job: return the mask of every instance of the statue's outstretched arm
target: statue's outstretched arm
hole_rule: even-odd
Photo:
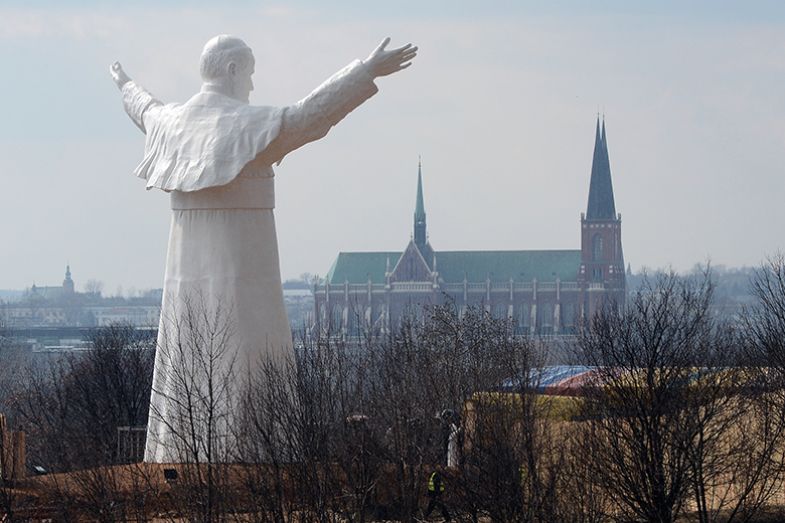
[[[122,93],[124,107],[127,113],[132,120],[142,132],[146,132],[145,118],[149,118],[156,108],[164,105],[144,89],[136,84],[125,72],[119,62],[114,62],[110,67],[110,74],[113,80]]]
[[[384,50],[391,39],[385,38],[364,61],[356,60],[329,78],[306,97],[295,104],[284,108],[280,135],[262,152],[263,161],[276,164],[288,153],[310,142],[324,137],[331,127],[335,125],[353,110],[379,90],[374,83],[375,78],[389,75],[409,67],[417,52],[417,48],[410,44],[390,51]]]
[[[363,62],[370,70],[371,74],[374,78],[389,75],[409,67],[416,56],[418,48],[410,43],[399,48],[387,51],[386,48],[390,41],[389,36],[379,44]]]
[[[120,63],[116,61],[110,67],[110,74],[113,80],[119,89],[122,90],[123,86],[128,82],[131,81],[130,77],[126,74],[122,67]]]

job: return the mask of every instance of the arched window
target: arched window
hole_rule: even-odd
[[[603,253],[603,237],[599,234],[594,234],[592,241],[592,257],[593,261],[597,261],[602,259]]]

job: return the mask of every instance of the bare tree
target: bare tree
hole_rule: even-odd
[[[283,367],[275,362],[268,361],[258,370],[244,396],[241,411],[243,415],[236,429],[241,435],[238,439],[239,453],[247,458],[249,466],[239,469],[239,480],[247,496],[249,510],[253,512],[257,521],[282,523],[291,520],[298,509],[303,510],[298,498],[291,472],[292,464],[297,463],[301,455],[297,438],[292,433],[297,429],[296,412],[299,404],[293,395],[295,367]]]
[[[85,293],[92,294],[98,296],[102,293],[104,287],[103,282],[95,279],[89,279],[85,284]]]
[[[158,468],[141,465],[120,469],[108,466],[117,460],[117,425],[144,425],[152,370],[151,340],[135,338],[135,331],[121,326],[94,332],[92,351],[35,371],[16,396],[17,416],[33,434],[32,457],[52,470],[70,472],[48,478],[48,501],[67,517],[106,521],[142,520],[152,516],[202,522],[237,520],[322,522],[387,520],[414,521],[420,517],[429,473],[440,470],[446,487],[444,499],[454,512],[497,521],[595,521],[627,519],[667,522],[688,514],[700,521],[748,521],[761,511],[783,482],[784,374],[768,351],[779,357],[763,309],[748,317],[744,331],[722,324],[711,314],[712,284],[709,275],[685,280],[669,274],[645,283],[622,310],[609,304],[578,339],[580,356],[594,370],[581,399],[566,400],[582,406],[579,419],[561,417],[562,399],[541,395],[540,380],[546,368],[546,347],[537,340],[515,337],[510,323],[472,307],[459,314],[453,304],[430,307],[389,337],[367,332],[353,340],[318,334],[298,341],[295,361],[266,361],[248,374],[237,369],[234,332],[228,311],[205,307],[201,300],[185,302],[166,326],[157,349],[161,364],[155,394],[165,396],[166,403],[154,402],[149,415],[162,423],[179,478],[164,489]]]
[[[429,388],[426,373],[434,368],[427,361],[432,355],[419,342],[416,325],[410,317],[405,321],[397,334],[376,347],[370,362],[369,390],[370,404],[380,431],[384,432],[383,441],[384,457],[393,471],[391,490],[392,499],[388,501],[386,509],[388,516],[398,518],[403,521],[413,521],[418,514],[420,500],[423,494],[428,469],[441,461],[441,437],[440,422],[435,418],[443,407],[436,399],[436,394]]]
[[[9,328],[8,321],[7,312],[8,304],[4,301],[0,299],[0,346],[7,344],[8,328]]]
[[[366,336],[354,347],[330,335],[302,343],[295,368],[285,372],[277,365],[269,365],[255,383],[252,399],[248,401],[248,441],[261,466],[250,468],[248,482],[260,513],[267,514],[269,520],[280,521],[290,516],[294,506],[322,522],[338,516],[361,522],[372,516],[410,521],[418,516],[428,474],[432,469],[445,467],[447,440],[443,412],[452,412],[453,419],[459,418],[467,401],[479,391],[493,389],[520,369],[511,364],[521,345],[511,340],[509,326],[475,309],[459,318],[454,308],[447,306],[428,309],[422,321],[407,321],[395,335],[388,338]],[[446,474],[448,485],[457,501],[462,480],[455,474]],[[517,475],[521,462],[519,458],[511,469]]]
[[[237,343],[230,311],[209,302],[200,295],[182,297],[172,310],[172,317],[162,319],[150,408],[150,423],[156,430],[148,430],[148,437],[157,438],[147,443],[159,447],[158,457],[179,464],[173,499],[180,501],[178,511],[192,521],[208,522],[221,521],[224,513],[231,508],[228,464],[236,460],[237,443],[234,438],[236,418],[236,390],[243,386],[244,375],[236,371]]]
[[[670,274],[645,282],[622,311],[614,304],[609,304],[593,318],[590,327],[580,338],[579,348],[586,364],[595,368],[594,376],[586,389],[592,471],[609,495],[616,509],[627,516],[654,522],[669,523],[679,514],[689,495],[691,471],[688,451],[694,431],[687,406],[690,376],[711,335],[709,309],[712,289],[709,277],[695,283]]]
[[[111,466],[117,461],[117,426],[143,425],[146,421],[153,361],[152,341],[128,326],[113,326],[95,330],[90,336],[92,347],[84,353],[68,354],[57,360],[29,367],[22,384],[15,392],[12,404],[19,426],[31,435],[27,440],[29,462],[49,472],[69,472],[70,476],[53,475],[40,484],[45,499],[62,514],[88,513],[98,521],[115,521],[124,519],[118,516],[126,511],[127,499],[123,494],[122,481]]]
[[[782,412],[773,410],[759,382],[741,358],[741,338],[733,327],[718,322],[710,311],[714,285],[707,270],[701,276],[683,279],[671,273],[644,282],[623,311],[611,305],[595,317],[589,330],[580,338],[580,349],[587,364],[596,368],[586,391],[587,441],[590,469],[608,495],[612,512],[658,522],[671,522],[680,514],[694,511],[701,522],[748,520],[769,500],[782,478],[782,456],[779,448],[784,429]]]
[[[424,347],[443,347],[446,351],[437,361],[452,370],[445,373],[442,391],[460,391],[453,400],[458,412],[462,412],[465,432],[464,457],[452,480],[457,484],[461,504],[476,520],[482,512],[494,520],[509,521],[552,521],[560,518],[557,487],[563,467],[563,456],[559,446],[561,437],[555,429],[555,413],[551,412],[553,402],[539,394],[539,379],[544,368],[547,354],[545,346],[535,339],[514,337],[514,325],[508,320],[493,318],[481,308],[470,308],[458,317],[449,306],[430,316],[425,325]]]
[[[752,342],[749,351],[752,363],[769,368],[771,372],[771,379],[782,380],[775,384],[778,390],[785,382],[785,255],[777,254],[769,259],[765,264],[756,271],[751,281],[751,290],[757,301],[753,307],[745,311],[744,320],[745,326]]]
[[[361,375],[365,370],[365,357],[358,355],[350,355],[345,344],[329,337],[313,341],[303,340],[295,362],[268,361],[254,376],[243,407],[244,418],[240,428],[245,437],[239,439],[241,452],[253,465],[242,470],[242,479],[257,518],[264,521],[285,521],[296,512],[301,520],[331,521],[347,518],[353,521],[364,521],[381,467],[379,448],[369,417],[361,413],[366,405],[364,383]]]
[[[756,462],[747,466],[748,476],[764,478],[752,485],[750,497],[754,503],[761,497],[764,503],[771,495],[774,488],[781,489],[783,477],[782,418],[785,414],[785,255],[779,253],[772,256],[755,271],[750,281],[751,292],[756,301],[753,305],[743,311],[742,320],[746,342],[744,344],[749,381],[755,384],[756,401],[749,417],[751,424],[743,426],[738,433],[745,439],[757,434],[752,456],[770,456],[769,467],[765,468]],[[763,481],[767,478],[773,478],[773,484]]]
[[[564,454],[562,474],[558,490],[560,501],[559,506],[560,520],[578,523],[598,523],[615,519],[611,515],[611,496],[605,486],[606,480],[604,476],[598,477],[595,472],[598,458],[594,446],[605,442],[598,438],[592,424],[582,420],[570,424],[568,431],[560,448]]]
[[[23,432],[11,430],[4,415],[0,414],[0,514],[5,520],[16,521],[27,504],[24,496],[19,492],[18,487],[26,475],[25,462],[25,436]]]
[[[116,462],[117,430],[119,426],[146,424],[153,358],[152,341],[128,326],[113,326],[95,330],[91,335],[92,348],[85,352],[68,354],[59,359],[30,367],[24,381],[24,387],[14,395],[14,407],[21,425],[30,432],[30,457],[37,463],[52,471],[71,470],[93,466],[109,465]]]

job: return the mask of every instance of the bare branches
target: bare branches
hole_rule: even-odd
[[[546,365],[548,356],[539,340],[516,337],[510,324],[473,307],[459,314],[451,304],[429,308],[388,336],[368,334],[355,343],[332,337],[306,337],[298,342],[295,361],[264,360],[253,368],[236,359],[236,338],[227,311],[202,308],[198,302],[182,304],[158,348],[162,372],[156,378],[151,418],[165,417],[177,482],[164,484],[160,469],[136,464],[131,469],[102,467],[115,459],[115,426],[144,424],[145,392],[151,385],[131,378],[152,372],[147,345],[120,328],[95,333],[92,352],[80,359],[68,359],[32,375],[24,393],[17,396],[18,416],[32,434],[34,459],[70,473],[49,478],[50,491],[62,493],[64,514],[107,521],[151,517],[205,521],[248,520],[268,522],[415,520],[421,517],[430,473],[440,471],[450,512],[479,520],[542,522],[640,520],[665,522],[687,517],[702,522],[751,520],[779,494],[785,480],[785,368],[779,332],[785,333],[785,265],[781,261],[763,269],[756,284],[762,300],[742,323],[724,323],[712,311],[713,287],[709,272],[688,280],[669,274],[647,281],[622,309],[611,305],[597,315],[576,343],[588,377],[584,385],[548,385],[550,374],[564,371]]]
[[[650,521],[673,521],[678,515],[695,510],[700,521],[746,519],[771,497],[773,486],[782,480],[782,459],[779,452],[784,428],[781,412],[772,409],[769,399],[760,392],[761,375],[743,364],[742,337],[734,326],[718,323],[710,311],[713,288],[708,271],[696,279],[682,279],[670,273],[648,282],[630,299],[626,310],[607,309],[595,317],[590,329],[579,342],[586,363],[594,367],[593,378],[586,389],[586,408],[591,470],[609,496],[611,510]]]

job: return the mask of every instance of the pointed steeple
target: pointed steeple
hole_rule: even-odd
[[[616,215],[606,135],[604,117],[601,126],[598,114],[595,141],[586,220],[593,220],[615,219]]]
[[[416,204],[414,216],[414,242],[422,251],[427,242],[426,229],[426,215],[424,205],[424,201],[422,185],[422,176],[421,159],[418,163],[418,176],[417,187]]]

